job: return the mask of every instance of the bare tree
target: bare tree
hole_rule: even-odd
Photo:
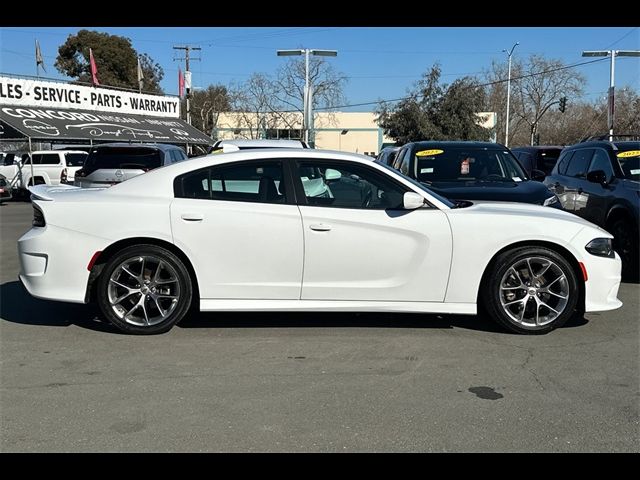
[[[309,60],[309,82],[312,88],[312,103],[314,111],[319,108],[325,109],[331,112],[335,107],[347,103],[343,91],[347,78],[342,74],[336,71],[324,58],[312,56]],[[277,99],[289,110],[297,110],[301,117],[304,110],[303,106],[305,79],[305,57],[296,57],[288,60],[278,71],[275,82],[277,86]],[[329,122],[333,122],[334,118],[330,115],[323,117]]]
[[[530,128],[530,143],[533,144],[540,121],[551,106],[557,105],[561,97],[566,97],[574,102],[582,95],[584,86],[586,81],[584,75],[572,69],[566,69],[564,64],[561,60],[553,59],[546,59],[539,55],[531,55],[528,63],[522,70],[522,78],[513,81],[515,95],[520,101],[515,113],[517,117],[522,119]]]
[[[233,110],[238,113],[236,127],[245,131],[248,138],[260,138],[266,136],[267,130],[282,128],[299,128],[298,119],[295,113],[286,111],[278,96],[278,84],[262,73],[254,73],[248,80],[235,88],[233,95]]]

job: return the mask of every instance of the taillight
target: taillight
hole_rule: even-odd
[[[61,172],[60,182],[62,183],[66,183],[68,178],[67,169],[65,168],[63,168]]]
[[[85,177],[86,175],[82,168],[80,169],[75,172],[75,177]]]
[[[33,203],[33,208],[34,212],[33,216],[32,225],[34,227],[44,227],[45,225],[45,220],[43,212],[34,204]]]

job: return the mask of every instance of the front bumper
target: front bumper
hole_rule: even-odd
[[[621,281],[621,270],[622,262],[617,252],[614,259],[600,257],[589,255],[589,258],[584,262],[587,270],[588,279],[585,283],[585,311],[590,312],[605,311],[620,308],[623,304],[617,297]]]

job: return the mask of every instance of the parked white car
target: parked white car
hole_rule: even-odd
[[[25,190],[28,186],[41,184],[53,186],[68,183],[72,184],[75,172],[81,168],[88,155],[85,151],[66,151],[46,150],[44,151],[35,151],[25,157],[9,165],[0,165],[0,173],[7,178],[12,188]],[[33,170],[30,163],[33,162]]]
[[[621,258],[612,250],[610,233],[567,212],[530,204],[489,202],[454,204],[407,177],[364,156],[328,151],[284,149],[264,149],[201,157],[160,168],[107,189],[89,190],[72,187],[31,187],[34,210],[33,228],[19,239],[20,279],[30,293],[39,298],[81,303],[96,301],[106,319],[125,332],[140,334],[165,332],[182,319],[192,306],[203,311],[368,311],[476,314],[479,305],[504,326],[518,333],[544,333],[562,325],[577,311],[604,311],[622,306],[617,297],[620,280]]]

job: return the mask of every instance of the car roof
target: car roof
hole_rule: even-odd
[[[506,147],[498,143],[474,141],[417,141],[408,143],[404,146],[412,146],[414,145],[420,148],[471,148],[494,149],[504,150]]]
[[[631,140],[623,141],[615,141],[611,142],[607,140],[593,140],[579,143],[566,147],[568,150],[571,149],[590,147],[594,147],[606,145],[611,146],[615,149],[626,148],[640,148],[640,142]]]
[[[275,139],[233,139],[231,140],[220,140],[214,145],[217,147],[224,145],[234,145],[240,148],[306,148],[304,144],[301,140]]]
[[[137,143],[127,143],[114,142],[110,143],[106,143],[95,145],[93,146],[92,150],[98,148],[98,149],[108,147],[106,148],[111,148],[115,147],[120,148],[146,148],[160,150],[165,151],[173,149],[178,149],[182,150],[182,148],[178,146],[169,144],[159,144]]]

